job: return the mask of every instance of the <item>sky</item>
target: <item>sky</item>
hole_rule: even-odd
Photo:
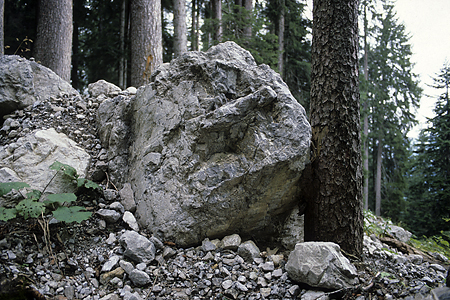
[[[396,0],[394,4],[397,15],[399,21],[405,25],[406,32],[410,34],[410,40],[413,54],[411,58],[412,62],[415,63],[413,70],[419,76],[420,86],[424,91],[416,117],[420,124],[409,133],[409,137],[416,138],[420,130],[426,127],[426,119],[434,116],[433,109],[439,92],[426,85],[433,83],[432,76],[439,72],[443,66],[445,61],[450,62],[450,0]],[[312,16],[312,0],[307,0],[306,16]]]

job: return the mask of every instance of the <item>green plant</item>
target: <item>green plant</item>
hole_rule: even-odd
[[[21,216],[25,219],[42,217],[46,211],[50,211],[55,219],[68,223],[75,222],[81,223],[83,220],[87,220],[93,213],[87,212],[84,207],[76,206],[63,206],[77,200],[77,196],[72,193],[65,193],[44,195],[45,191],[57,174],[61,174],[63,177],[77,185],[77,188],[83,187],[89,189],[96,189],[100,187],[97,184],[84,178],[79,178],[76,169],[66,164],[56,161],[49,168],[57,171],[43,191],[33,190],[27,193],[21,201],[13,208],[0,207],[0,220],[5,221]],[[11,182],[9,183],[0,183],[0,197],[14,189],[19,190],[30,186],[22,182]],[[47,200],[40,201],[43,197]]]

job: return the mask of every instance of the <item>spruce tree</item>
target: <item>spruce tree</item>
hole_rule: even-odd
[[[426,235],[435,235],[442,231],[446,231],[450,230],[450,223],[447,221],[450,216],[450,102],[449,97],[450,75],[450,64],[446,63],[434,79],[433,88],[444,91],[438,98],[434,109],[435,117],[429,119],[429,128],[422,131],[417,153],[414,176],[411,184],[409,214],[410,215],[409,222],[410,227],[414,232]]]
[[[404,206],[403,192],[407,189],[404,180],[406,169],[404,164],[406,151],[409,147],[409,142],[406,135],[413,125],[417,122],[413,113],[414,109],[418,107],[421,90],[418,85],[417,75],[412,72],[413,65],[411,61],[412,52],[405,26],[398,21],[393,5],[387,0],[381,0],[382,12],[374,15],[375,22],[371,30],[372,36],[375,41],[374,45],[368,48],[368,75],[367,100],[370,106],[369,127],[369,138],[372,143],[372,168],[373,182],[375,198],[375,211],[378,216],[382,213],[381,204],[385,205],[383,215],[394,218],[398,217],[397,210]]]

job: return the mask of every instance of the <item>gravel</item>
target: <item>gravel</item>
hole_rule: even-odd
[[[355,299],[419,299],[429,294],[431,290],[444,285],[448,264],[442,256],[434,261],[425,260],[420,256],[399,253],[396,249],[382,243],[374,236],[365,238],[365,261],[353,261],[359,272],[360,285],[350,289],[336,292],[314,291],[303,285],[290,280],[284,268],[289,252],[283,250],[277,252],[270,249],[256,254],[255,249],[266,249],[266,245],[253,244],[243,240],[236,234],[221,240],[204,240],[202,244],[189,248],[180,248],[169,241],[162,241],[144,230],[138,231],[155,245],[155,258],[150,262],[135,263],[124,255],[126,250],[120,242],[120,237],[131,228],[122,218],[124,210],[119,201],[118,192],[105,185],[105,180],[102,185],[105,193],[96,197],[80,197],[81,204],[96,212],[90,219],[80,224],[75,223],[69,224],[56,223],[49,226],[51,234],[51,251],[46,251],[41,227],[36,220],[15,220],[0,223],[0,291],[14,291],[23,286],[30,286],[30,291],[47,299],[81,299],[85,300],[130,299],[320,299],[334,298]],[[39,102],[30,107],[7,116],[0,133],[0,145],[7,145],[35,129],[44,129],[52,127],[73,139],[92,156],[90,175],[96,174],[96,168],[106,157],[96,133],[96,108],[106,96],[101,95],[96,98],[82,97],[55,99]]]

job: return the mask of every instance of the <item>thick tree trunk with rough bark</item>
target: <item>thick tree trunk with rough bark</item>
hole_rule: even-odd
[[[173,20],[174,28],[174,56],[175,58],[187,51],[187,35],[186,12],[186,0],[174,0],[174,22]]]
[[[339,244],[346,252],[360,257],[362,253],[363,229],[362,198],[362,171],[360,127],[359,89],[358,66],[358,0],[314,0],[313,13],[312,72],[311,81],[311,117],[313,153],[311,168],[311,183],[304,192],[307,200],[307,206],[305,210],[305,241],[330,241]]]
[[[151,74],[158,66],[162,64],[162,35],[161,12],[161,0],[131,0],[131,85],[137,87],[141,86],[148,83]]]
[[[35,51],[34,55],[37,61],[41,61],[41,64],[51,69],[64,80],[70,82],[71,68],[72,34],[73,36],[73,13],[72,0],[39,0],[38,7],[37,37],[34,47]]]

